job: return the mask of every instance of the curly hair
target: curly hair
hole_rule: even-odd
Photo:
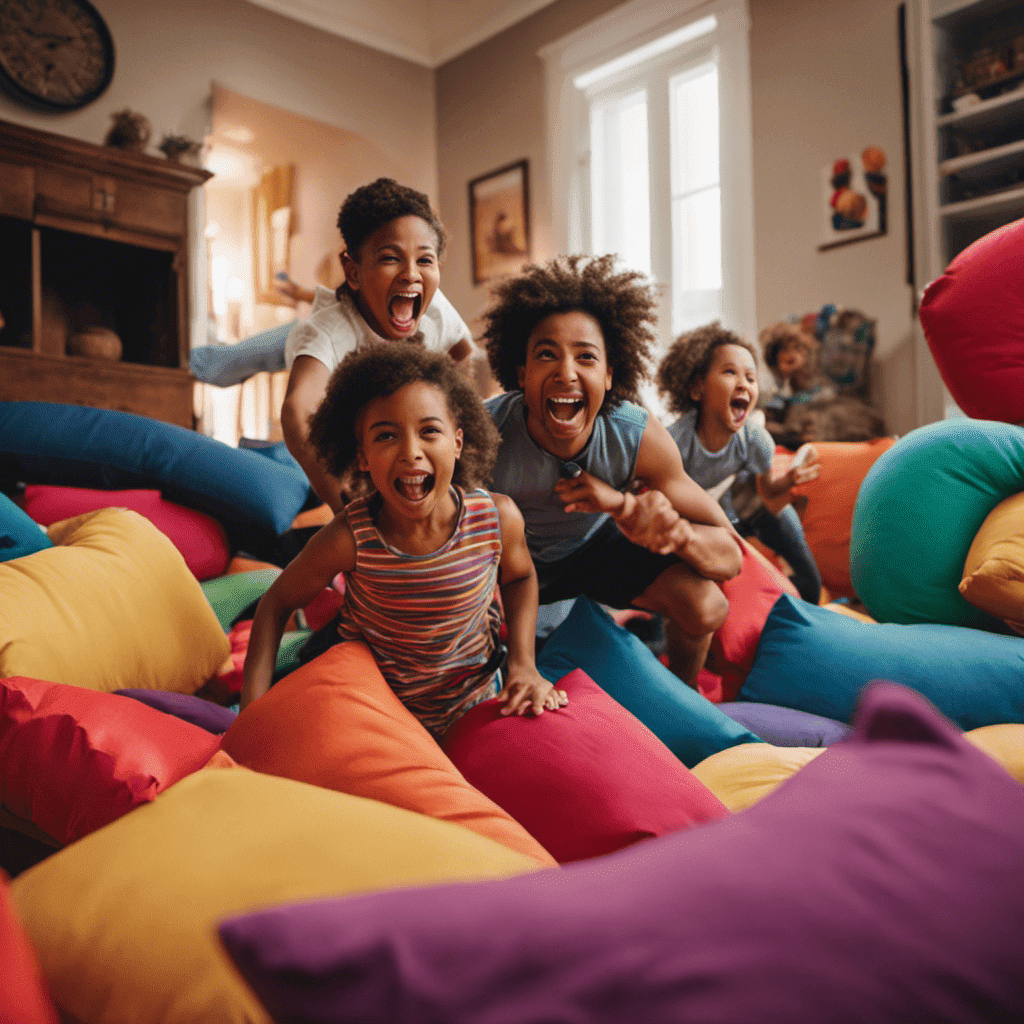
[[[656,290],[639,271],[616,271],[614,254],[593,258],[579,255],[557,258],[543,265],[528,265],[521,274],[496,286],[493,303],[483,315],[486,350],[492,372],[506,391],[519,390],[518,371],[526,362],[528,337],[540,322],[552,314],[582,312],[594,317],[602,332],[608,365],[612,374],[612,386],[605,396],[605,405],[612,408],[624,401],[639,402],[639,385],[648,378],[655,340]]]
[[[432,228],[437,238],[437,256],[441,256],[446,243],[446,234],[426,195],[410,187],[401,185],[392,179],[382,177],[353,191],[344,201],[340,209],[337,222],[347,252],[353,260],[358,260],[361,247],[368,237],[381,226],[401,217],[410,215],[420,217]]]
[[[762,330],[758,336],[766,366],[775,373],[778,369],[778,358],[783,348],[796,347],[803,349],[806,355],[804,367],[794,375],[794,386],[799,390],[810,383],[816,374],[817,340],[798,325],[790,322],[780,321]]]
[[[469,490],[488,483],[500,441],[497,430],[478,393],[460,373],[447,354],[428,350],[421,345],[403,342],[384,342],[368,345],[348,354],[330,376],[323,401],[310,419],[309,439],[318,456],[330,471],[347,482],[362,482],[355,490],[365,490],[369,475],[358,470],[357,455],[361,439],[357,435],[359,417],[368,403],[376,398],[390,396],[407,384],[422,381],[437,387],[442,393],[454,422],[463,432],[463,448],[455,467],[453,482]]]
[[[718,320],[690,332],[683,334],[672,343],[656,370],[655,383],[670,412],[681,415],[700,405],[691,398],[691,387],[704,379],[709,371],[715,350],[726,345],[737,345],[751,353],[756,367],[758,355],[754,346],[736,334],[724,328]]]

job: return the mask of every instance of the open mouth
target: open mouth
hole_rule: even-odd
[[[749,399],[737,397],[732,399],[730,403],[730,408],[734,417],[737,421],[741,421],[746,415],[749,409],[750,403]]]
[[[580,397],[549,397],[546,402],[546,408],[549,416],[558,421],[567,423],[573,420],[584,408],[584,400]]]
[[[414,502],[422,500],[434,487],[435,477],[431,474],[415,474],[397,478],[394,485],[396,491],[404,498],[409,501]]]
[[[409,292],[396,294],[390,301],[388,307],[389,316],[396,329],[400,331],[406,331],[414,328],[419,317],[422,301],[422,294]]]

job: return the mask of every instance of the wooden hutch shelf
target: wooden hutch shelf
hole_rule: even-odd
[[[192,427],[192,380],[188,370],[188,194],[212,175],[203,169],[158,158],[97,145],[0,121],[0,396],[0,400],[56,401],[128,411]],[[65,354],[68,334],[92,326],[108,327],[121,338],[123,353],[119,362]]]

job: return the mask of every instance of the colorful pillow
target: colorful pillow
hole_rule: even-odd
[[[882,678],[905,685],[927,697],[938,709],[965,730],[998,723],[1024,722],[1024,639],[961,627],[925,624],[909,626],[855,621],[785,595],[779,599],[765,625],[755,662],[740,694],[740,699],[794,708],[841,722],[850,721],[860,693],[868,682]]]
[[[1014,779],[1024,785],[1024,724],[997,724],[971,730],[965,733],[965,738],[998,762]]]
[[[154,801],[46,859],[14,880],[10,894],[38,955],[53,999],[66,1017],[91,1024],[195,1024],[199,1022],[230,1021],[269,1024],[269,1018],[217,945],[216,924],[222,918],[277,903],[393,888],[507,876],[536,868],[537,862],[461,828],[375,802],[236,768],[206,768],[173,786]]]
[[[223,630],[227,631],[242,617],[244,612],[255,605],[282,572],[279,567],[269,567],[237,572],[203,581],[202,589]]]
[[[161,689],[192,693],[213,675],[228,655],[228,642],[201,589],[170,541],[142,516],[124,509],[104,509],[57,524],[48,531],[54,547],[13,563],[0,564],[0,676],[25,676],[106,691],[128,688]]]
[[[616,624],[602,608],[587,598],[577,598],[567,618],[550,634],[537,658],[537,667],[543,676],[553,683],[579,667],[608,694],[643,723],[687,766],[692,766],[718,750],[740,743],[760,742],[757,737],[725,715],[711,702],[684,683],[664,666],[644,643],[627,630]]]
[[[236,718],[236,712],[198,696],[157,690],[133,689],[124,689],[115,692],[120,696],[124,696],[140,702],[149,707],[187,722],[215,735],[222,735]]]
[[[726,621],[713,635],[708,666],[721,677],[720,692],[703,694],[714,701],[734,700],[754,660],[762,628],[771,608],[782,593],[799,596],[795,586],[759,552],[748,543],[742,541],[743,559],[740,574],[720,585],[729,602],[729,612]]]
[[[9,879],[0,869],[0,962],[3,966],[3,982],[0,986],[0,1020],[8,1024],[58,1024],[57,1013],[47,993],[37,958],[11,903],[7,890]]]
[[[156,487],[170,500],[208,513],[226,525],[277,536],[285,532],[310,495],[308,480],[299,472],[179,426],[125,412],[45,402],[0,402],[0,452],[7,471],[25,482],[114,489]]]
[[[77,840],[153,798],[169,786],[204,766],[219,747],[218,739],[201,728],[124,697],[40,680],[17,677],[0,679],[0,796],[4,807],[32,823],[63,846]]]
[[[741,700],[719,704],[719,708],[731,718],[769,744],[781,747],[805,747],[824,748],[846,737],[849,731],[849,725],[831,719],[786,707]]]
[[[35,521],[45,526],[100,508],[117,507],[129,508],[144,516],[172,541],[197,579],[204,580],[224,573],[231,556],[225,529],[213,518],[203,513],[165,500],[157,490],[129,490],[113,491],[45,485],[27,485],[24,495],[24,509]]]
[[[861,483],[875,462],[896,443],[896,438],[888,437],[862,442],[814,442],[818,454],[819,476],[814,480],[793,489],[794,497],[807,499],[800,516],[804,534],[826,589],[832,597],[856,597],[850,574],[850,553],[852,518]]]
[[[1024,424],[1024,299],[1021,294],[1019,269],[1024,255],[1024,220],[1019,220],[990,232],[962,251],[948,266],[945,273],[926,287],[919,313],[926,338],[941,375],[954,400],[969,417]]]
[[[570,698],[567,707],[537,716],[502,716],[498,700],[489,700],[469,710],[453,725],[444,738],[444,750],[468,781],[519,821],[560,864],[613,852],[639,841],[722,818],[727,811],[654,734],[605,693],[582,671],[576,670],[557,682]]]
[[[706,759],[692,769],[694,775],[732,812],[739,812],[752,806],[773,791],[782,783],[825,751],[823,747],[776,746],[766,742],[762,744],[747,744],[721,751]]]
[[[465,780],[421,723],[410,713],[387,685],[364,642],[339,643],[275,684],[265,695],[245,708],[222,738],[222,749],[240,764],[268,774],[290,778],[346,793],[366,797],[463,826],[547,865],[555,861],[514,819]]]
[[[28,555],[53,546],[43,529],[5,494],[0,493],[0,563]]]
[[[312,1024],[356,1020],[363,1024],[402,1021],[462,1024],[485,1021],[677,1024],[687,1020],[797,1024],[945,1021],[972,1024],[1024,1019],[1019,936],[1024,907],[1024,790],[921,700],[895,686],[874,689],[860,711],[855,737],[824,752],[756,806],[726,820],[641,844],[612,856],[516,879],[283,905],[233,917],[219,928],[225,948],[273,1017]]]
[[[851,576],[858,595],[874,618],[880,622],[937,623],[1003,631],[1002,622],[968,603],[958,591],[969,549],[987,516],[1002,500],[1024,490],[1024,429],[1006,424],[957,418],[922,427],[905,436],[876,462],[862,484],[853,516],[851,547]]]
[[[969,603],[1002,620],[1016,632],[1024,634],[1024,492],[1007,498],[998,504],[984,520],[968,551],[959,588],[960,593]]]

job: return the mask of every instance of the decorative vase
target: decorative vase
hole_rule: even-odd
[[[66,350],[69,355],[77,355],[100,360],[117,361],[121,359],[123,349],[121,340],[113,330],[100,326],[86,327],[68,337]]]

